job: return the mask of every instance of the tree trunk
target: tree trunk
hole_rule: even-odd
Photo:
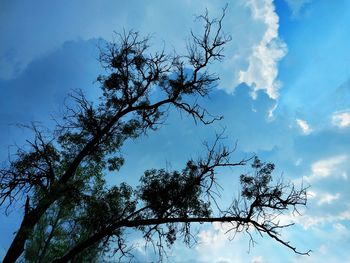
[[[59,191],[53,191],[48,194],[46,198],[42,199],[39,203],[37,207],[31,210],[27,209],[24,216],[20,227],[16,234],[16,235],[9,248],[2,262],[3,263],[11,263],[15,262],[20,257],[24,250],[25,246],[25,242],[27,241],[35,226],[47,209],[56,201],[59,196],[54,193],[59,193]]]

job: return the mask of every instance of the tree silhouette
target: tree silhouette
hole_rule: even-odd
[[[162,254],[164,244],[172,245],[179,236],[188,244],[192,241],[191,223],[217,222],[229,223],[233,232],[257,230],[260,234],[266,234],[299,254],[309,254],[301,252],[280,237],[279,230],[290,225],[284,225],[275,219],[280,214],[306,204],[306,188],[295,189],[294,185],[280,181],[273,185],[271,174],[275,165],[268,163],[263,163],[256,157],[233,163],[230,159],[231,150],[221,144],[222,134],[218,134],[213,145],[206,144],[207,155],[197,160],[189,160],[182,171],[147,170],[141,178],[139,187],[133,188],[125,183],[118,186],[107,187],[103,177],[107,170],[118,171],[125,161],[120,150],[126,140],[138,137],[150,130],[157,130],[165,120],[171,107],[191,115],[194,120],[209,124],[222,117],[213,116],[197,102],[196,98],[207,96],[218,80],[218,76],[207,71],[209,63],[222,60],[224,46],[231,38],[222,32],[222,23],[226,9],[219,19],[210,19],[207,13],[199,17],[204,23],[204,31],[201,36],[191,32],[191,37],[187,44],[187,54],[149,53],[149,37],[141,38],[136,31],[117,35],[116,41],[107,45],[101,52],[100,60],[108,73],[97,78],[101,84],[102,94],[97,104],[88,100],[80,90],[71,95],[75,102],[74,106],[69,106],[63,119],[52,132],[46,131],[35,125],[31,127],[35,135],[34,140],[28,142],[31,149],[18,149],[16,158],[0,171],[0,204],[10,206],[19,198],[26,197],[23,220],[2,262],[15,262],[26,248],[25,259],[35,262],[70,262],[92,261],[110,247],[123,255],[129,254],[124,229],[131,228],[142,233],[146,241],[153,242]],[[217,168],[244,165],[251,162],[254,173],[240,176],[242,191],[240,197],[224,210],[217,206]]]

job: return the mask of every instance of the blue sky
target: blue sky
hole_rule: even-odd
[[[209,127],[194,124],[192,120],[175,112],[171,113],[165,127],[147,136],[125,144],[126,162],[119,175],[108,177],[110,184],[125,180],[134,184],[145,169],[170,166],[175,169],[182,167],[187,159],[201,154],[203,148],[201,141],[213,139],[215,132],[226,126],[227,143],[232,145],[238,140],[238,148],[234,156],[238,160],[255,152],[262,159],[276,163],[276,175],[283,173],[284,177],[296,183],[303,181],[310,184],[308,205],[301,217],[284,216],[282,220],[295,222],[296,226],[283,232],[284,237],[303,250],[312,249],[311,257],[300,257],[268,238],[257,238],[258,244],[248,252],[248,238],[240,235],[228,242],[223,225],[214,225],[199,229],[198,239],[200,243],[190,250],[179,243],[169,253],[169,262],[223,262],[227,263],[256,262],[350,262],[347,251],[350,246],[350,116],[350,53],[348,48],[350,40],[350,2],[346,0],[333,1],[321,0],[237,0],[229,3],[224,28],[233,38],[225,50],[226,59],[221,63],[210,66],[212,70],[219,73],[221,82],[204,104],[210,111],[224,116],[224,120]],[[96,94],[97,85],[93,82],[102,70],[97,61],[99,44],[112,39],[114,31],[134,29],[144,34],[152,34],[154,48],[177,49],[180,53],[185,47],[185,41],[191,27],[194,31],[201,29],[199,25],[194,23],[194,17],[207,7],[211,15],[218,14],[227,1],[192,0],[164,1],[121,1],[117,0],[91,1],[78,0],[74,1],[17,1],[3,0],[0,5],[0,114],[0,154],[2,161],[6,158],[11,145],[23,143],[28,133],[13,126],[19,122],[39,121],[50,126],[51,115],[58,116],[66,95],[72,88],[82,88],[93,98]],[[9,217],[0,214],[0,257],[4,253],[20,221],[20,214],[14,208]],[[229,202],[237,192],[238,169],[221,174],[220,183],[225,186],[224,201]],[[147,257],[141,248],[137,253],[141,257]]]

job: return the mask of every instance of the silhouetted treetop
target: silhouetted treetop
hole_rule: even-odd
[[[212,115],[198,103],[198,98],[207,96],[220,78],[215,74],[208,71],[208,64],[223,60],[223,47],[232,39],[222,31],[222,24],[226,8],[219,19],[210,19],[207,12],[198,19],[205,23],[202,35],[192,32],[187,44],[187,53],[180,55],[175,52],[168,54],[163,50],[159,52],[150,52],[149,37],[143,38],[136,32],[117,34],[115,41],[102,48],[100,59],[106,73],[98,77],[102,92],[99,100],[89,101],[81,90],[73,92],[71,96],[74,102],[68,104],[62,120],[57,120],[57,125],[53,131],[46,131],[34,124],[31,128],[35,138],[28,142],[28,147],[18,149],[16,156],[0,170],[0,204],[12,208],[16,199],[25,200],[22,222],[2,262],[14,262],[22,256],[29,262],[93,262],[110,252],[125,256],[129,255],[132,242],[126,240],[129,228],[141,233],[145,240],[153,244],[161,257],[165,244],[170,246],[180,237],[188,245],[194,241],[191,227],[192,223],[206,223],[221,222],[231,225],[230,231],[250,233],[254,230],[267,235],[299,254],[309,254],[301,252],[280,237],[280,229],[288,226],[277,220],[278,216],[306,204],[306,187],[297,188],[292,184],[280,180],[274,184],[272,177],[274,164],[261,162],[256,156],[235,162],[230,157],[233,151],[222,144],[223,134],[218,134],[213,144],[205,144],[206,154],[197,160],[189,160],[182,170],[150,169],[141,176],[139,186],[133,187],[124,182],[119,185],[109,186],[105,181],[105,174],[109,171],[118,172],[124,163],[122,147],[126,140],[136,138],[161,127],[171,109],[177,109],[188,114],[196,121],[209,124],[222,118]],[[218,170],[252,163],[253,173],[241,175],[239,179],[242,187],[241,196],[225,207],[219,206],[220,188],[218,181]]]

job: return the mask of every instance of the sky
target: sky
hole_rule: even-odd
[[[350,244],[350,54],[348,47],[350,40],[350,1],[344,0],[237,0],[233,1],[185,0],[170,1],[112,0],[95,1],[71,0],[54,1],[36,0],[32,1],[4,0],[0,4],[0,109],[0,158],[5,160],[16,144],[21,146],[29,135],[27,131],[16,127],[17,123],[41,122],[50,128],[52,116],[58,116],[66,96],[72,89],[81,88],[93,99],[99,92],[95,77],[104,72],[97,60],[100,45],[113,39],[113,32],[134,29],[144,35],[151,34],[153,49],[165,48],[168,52],[175,49],[180,53],[185,51],[185,44],[191,28],[196,32],[202,28],[194,19],[207,8],[212,17],[218,15],[225,3],[229,2],[223,30],[233,37],[224,50],[225,60],[209,67],[220,75],[220,83],[203,104],[212,112],[224,116],[223,120],[210,126],[197,125],[188,117],[172,111],[165,125],[161,129],[135,141],[128,141],[124,147],[127,162],[118,175],[108,175],[108,183],[113,184],[124,180],[134,184],[145,169],[169,167],[180,170],[188,158],[195,158],[203,152],[202,140],[213,140],[216,132],[224,127],[228,145],[239,144],[233,158],[239,159],[255,153],[263,160],[276,164],[275,176],[281,176],[297,184],[310,184],[308,205],[297,218],[285,215],[281,220],[296,224],[283,232],[283,237],[302,250],[313,250],[310,256],[299,256],[269,238],[256,236],[257,244],[248,251],[249,243],[247,236],[237,235],[231,242],[225,234],[225,226],[214,224],[198,229],[198,244],[190,249],[178,242],[169,252],[168,262],[228,263],[305,262],[350,262],[349,250]],[[21,219],[20,204],[7,217],[1,209],[0,222],[0,258],[3,256]],[[237,194],[239,171],[231,170],[220,175],[220,183],[224,185],[223,202],[228,202]],[[142,260],[151,256],[141,248],[134,253]]]

